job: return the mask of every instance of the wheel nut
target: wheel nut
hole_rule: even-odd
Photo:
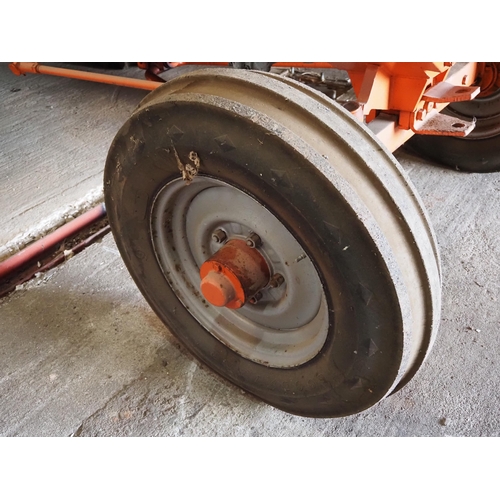
[[[261,246],[262,242],[261,238],[255,233],[251,233],[249,237],[246,240],[247,245],[252,248],[257,248]]]
[[[220,229],[217,229],[212,235],[212,240],[217,243],[222,243],[227,239],[227,235],[224,230]]]
[[[284,282],[284,278],[281,274],[277,273],[270,278],[269,284],[268,286],[272,288],[277,288],[281,286]]]

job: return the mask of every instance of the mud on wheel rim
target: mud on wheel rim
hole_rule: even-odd
[[[108,154],[105,176],[106,205],[117,244],[131,275],[157,314],[197,357],[227,379],[280,409],[306,416],[342,416],[362,411],[406,383],[421,365],[435,338],[440,306],[440,270],[435,240],[421,203],[401,168],[384,147],[346,112],[320,94],[300,84],[271,75],[244,71],[211,69],[189,73],[153,91],[119,132]],[[222,195],[213,196],[213,190],[235,196],[239,205],[247,207],[229,214],[241,227],[239,237],[256,228],[242,217],[265,218],[263,252],[277,244],[265,236],[275,232],[278,243],[288,236],[307,257],[306,287],[290,289],[315,305],[309,312],[303,308],[294,324],[289,314],[271,316],[263,307],[260,318],[248,305],[232,313],[204,303],[194,270],[204,258],[203,243],[208,254],[217,249],[206,241],[226,210]],[[241,345],[230,324],[231,313],[243,332],[245,322],[271,329],[274,337],[299,330],[316,317],[320,326],[302,335],[310,350],[299,350],[295,360],[284,353],[297,344],[288,339],[276,355],[269,346],[253,350],[251,341]],[[191,159],[193,151],[200,160],[198,169]],[[259,334],[255,328],[246,332],[256,340]],[[181,259],[191,262],[182,273]],[[226,330],[217,327],[217,321],[226,323]],[[183,291],[176,286],[185,280]],[[306,291],[313,287],[317,296]],[[284,279],[299,276],[294,272]]]

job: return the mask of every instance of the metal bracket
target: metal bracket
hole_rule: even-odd
[[[447,103],[465,101],[471,100],[478,95],[480,91],[480,87],[473,87],[457,86],[443,81],[426,90],[422,97],[424,101],[436,103]]]
[[[453,137],[465,137],[475,128],[476,122],[475,118],[471,121],[462,120],[452,116],[441,114],[436,110],[432,110],[423,120],[415,121],[410,128],[417,134],[422,135],[455,136]]]

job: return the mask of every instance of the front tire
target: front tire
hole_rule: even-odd
[[[408,382],[420,367],[434,341],[439,319],[441,282],[437,247],[428,219],[411,184],[393,156],[365,128],[331,100],[301,84],[271,74],[223,69],[195,71],[172,81],[151,93],[118,133],[110,149],[105,170],[105,196],[110,222],[119,250],[134,280],[156,313],[195,356],[231,382],[286,412],[313,417],[338,417],[363,411]],[[273,294],[266,289],[261,302],[233,310],[211,306],[200,293],[197,269],[217,248],[208,236],[219,225],[238,239],[257,232],[262,239],[262,251],[273,270],[285,274],[284,289]]]

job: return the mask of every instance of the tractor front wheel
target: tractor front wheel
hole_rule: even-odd
[[[283,411],[311,417],[338,417],[363,411],[406,383],[415,374],[433,344],[439,320],[441,279],[436,242],[425,212],[409,180],[392,155],[367,130],[338,105],[305,85],[270,74],[232,69],[210,69],[191,72],[169,82],[148,95],[118,133],[110,149],[105,170],[105,199],[113,234],[130,273],[155,312],[196,357],[231,382]]]

